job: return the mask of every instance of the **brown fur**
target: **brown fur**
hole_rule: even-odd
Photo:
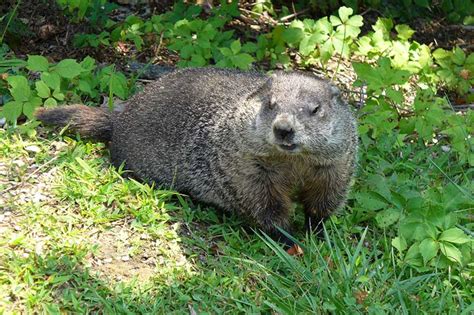
[[[270,77],[258,73],[202,68],[175,71],[148,85],[145,90],[130,99],[124,111],[111,113],[106,110],[77,105],[39,111],[37,117],[44,122],[63,126],[69,123],[72,128],[85,136],[111,141],[110,147],[112,161],[117,167],[123,163],[136,177],[187,193],[196,199],[242,215],[254,221],[262,230],[289,243],[277,230],[277,226],[288,230],[293,190],[301,191],[297,199],[304,205],[307,229],[312,229],[344,203],[355,165],[357,146],[356,122],[346,102],[340,99],[338,90],[328,82],[307,74],[278,72]]]
[[[63,127],[68,126],[73,132],[78,132],[84,137],[96,139],[102,141],[109,141],[112,136],[111,114],[107,109],[91,107],[83,105],[69,105],[71,106],[52,108],[53,109],[42,108],[38,109],[35,114],[36,118],[46,124],[51,125],[55,125]]]

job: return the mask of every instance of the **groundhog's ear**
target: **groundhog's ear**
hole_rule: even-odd
[[[248,98],[250,100],[256,98],[264,99],[265,98],[269,98],[271,93],[272,81],[273,81],[272,77],[268,77],[266,81],[255,89],[255,91],[250,94]]]

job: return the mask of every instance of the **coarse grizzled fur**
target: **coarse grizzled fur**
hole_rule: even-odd
[[[281,237],[276,226],[289,230],[289,213],[294,190],[298,191],[296,198],[304,207],[307,228],[311,229],[344,203],[355,166],[357,143],[356,122],[348,105],[340,98],[338,89],[326,81],[300,72],[277,72],[270,76],[254,72],[245,72],[206,68],[176,70],[147,85],[144,91],[131,98],[122,112],[111,112],[105,109],[77,105],[38,110],[36,117],[45,123],[69,127],[85,136],[111,142],[110,147],[113,163],[118,166],[125,162],[125,167],[138,177],[190,195],[196,199],[240,214],[254,220],[260,228],[276,237]]]

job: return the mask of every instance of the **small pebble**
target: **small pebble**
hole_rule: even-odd
[[[21,160],[16,160],[11,163],[15,165],[16,165],[16,166],[21,168],[21,166],[22,168],[25,164],[26,163]]]
[[[121,258],[122,261],[129,261],[130,259],[131,258],[127,255],[123,256]]]
[[[24,148],[27,152],[36,153],[37,153],[41,152],[41,148],[35,145],[29,145]]]
[[[105,263],[110,263],[114,260],[111,258],[107,258],[102,261]]]
[[[140,239],[146,240],[144,239],[150,239],[150,236],[148,234],[144,234],[144,233],[140,235]]]
[[[442,151],[447,152],[448,152],[452,149],[448,146],[442,145],[444,146],[441,146]]]

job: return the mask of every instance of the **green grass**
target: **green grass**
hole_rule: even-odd
[[[305,251],[304,257],[290,257],[279,246],[265,236],[255,234],[237,217],[202,207],[176,192],[151,187],[125,177],[126,173],[115,169],[109,164],[108,153],[103,144],[95,144],[67,138],[25,138],[0,130],[0,190],[9,189],[0,196],[0,292],[0,313],[143,313],[227,313],[308,314],[333,312],[340,313],[428,313],[432,314],[459,313],[468,314],[474,310],[473,302],[472,267],[422,270],[410,267],[391,244],[394,228],[381,229],[371,220],[359,219],[358,214],[367,216],[350,201],[347,209],[328,221],[323,239],[305,236],[301,231],[296,236]],[[419,175],[409,186],[429,187],[435,181],[442,181],[443,175]],[[367,183],[367,177],[362,169],[354,191],[360,191]],[[433,165],[427,161],[423,166],[435,173]],[[401,161],[396,169],[413,167]],[[365,151],[361,160],[361,168],[367,155]]]

